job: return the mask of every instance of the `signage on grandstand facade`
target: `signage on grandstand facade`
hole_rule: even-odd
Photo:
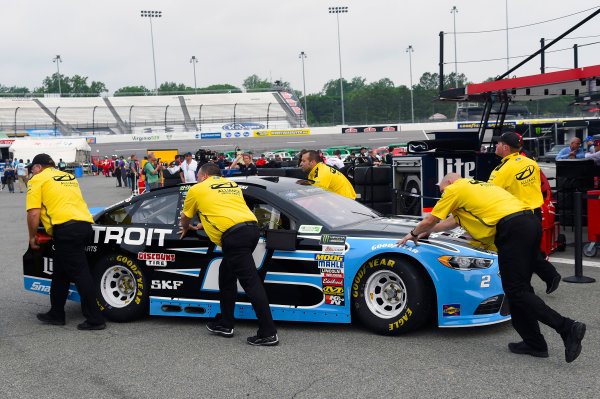
[[[236,123],[231,123],[223,125],[222,128],[224,130],[260,130],[265,128],[265,125],[260,123],[248,122],[234,122]]]
[[[342,133],[361,133],[382,132],[393,132],[400,131],[400,127],[397,125],[389,125],[387,126],[355,126],[344,128],[342,128]]]
[[[255,137],[284,136],[310,135],[310,129],[293,129],[295,130],[289,129],[291,130],[278,130],[260,131],[253,132]]]
[[[481,123],[477,122],[467,122],[463,123],[458,123],[457,125],[457,129],[477,129],[480,127]],[[516,126],[516,122],[512,121],[513,122],[504,122],[503,126],[509,126],[514,127]],[[496,124],[495,122],[488,122],[487,127],[488,128],[493,128],[497,125]]]

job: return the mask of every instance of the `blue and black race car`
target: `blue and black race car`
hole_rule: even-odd
[[[418,328],[429,320],[435,320],[441,328],[494,324],[510,318],[499,275],[496,254],[470,246],[468,240],[459,234],[440,234],[402,248],[394,244],[419,223],[419,217],[385,217],[357,202],[312,186],[298,184],[296,179],[280,177],[232,178],[243,191],[246,202],[257,217],[262,236],[254,254],[256,265],[264,284],[275,320],[348,323],[356,318],[373,331],[384,334],[399,334]],[[86,249],[97,288],[98,301],[105,316],[112,321],[128,321],[147,315],[214,317],[219,313],[218,271],[222,258],[222,249],[211,243],[204,231],[190,231],[182,240],[178,234],[181,210],[190,184],[162,189],[127,199],[94,214],[93,241]],[[29,249],[24,256],[25,289],[49,294],[53,260],[52,247],[48,242],[39,253]],[[254,312],[240,286],[235,313],[237,318],[255,319]],[[80,298],[73,284],[68,298],[76,301]]]

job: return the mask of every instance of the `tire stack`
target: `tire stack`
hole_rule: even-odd
[[[354,172],[354,186],[357,196],[357,201],[362,203],[383,214],[389,214],[393,213],[392,208],[392,201],[391,182],[392,180],[391,167],[387,165],[381,166],[355,167]]]

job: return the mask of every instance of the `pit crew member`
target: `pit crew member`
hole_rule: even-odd
[[[252,305],[257,317],[259,326],[257,336],[247,337],[247,343],[252,345],[273,346],[279,343],[277,331],[273,321],[266,293],[256,269],[252,254],[259,240],[259,231],[256,218],[245,203],[242,192],[236,183],[222,177],[219,167],[212,163],[205,163],[198,172],[198,183],[190,188],[186,197],[181,217],[181,237],[184,237],[188,229],[204,228],[208,236],[213,243],[222,247],[223,257],[219,272],[221,319],[207,323],[206,327],[211,333],[232,338],[234,331],[234,310],[237,293],[237,280],[239,280]],[[198,211],[202,224],[192,227],[190,221]]]
[[[309,173],[308,178],[308,183],[322,188],[326,190],[346,197],[352,199],[356,199],[356,194],[351,184],[341,172],[332,167],[320,162],[318,152],[312,150],[305,152],[302,156],[300,166],[305,173]],[[300,180],[299,183],[303,184],[307,181]]]
[[[423,237],[430,232],[449,230],[459,225],[465,229],[475,238],[483,242],[492,240],[497,248],[499,266],[503,288],[510,305],[513,326],[524,341],[507,345],[511,352],[539,357],[548,357],[547,343],[540,331],[538,321],[550,326],[562,337],[565,347],[565,360],[572,363],[581,353],[581,342],[586,332],[586,324],[564,317],[548,306],[535,294],[530,282],[534,265],[540,246],[542,230],[539,222],[527,205],[506,191],[494,184],[461,178],[459,174],[451,173],[443,177],[440,184],[441,198],[430,213],[408,234],[396,244],[403,246],[411,239],[416,244],[419,237]],[[453,217],[447,218],[450,213]]]
[[[55,250],[50,295],[51,308],[49,312],[37,314],[37,318],[42,322],[54,325],[65,325],[65,313],[64,308],[69,292],[70,281],[74,282],[81,299],[82,312],[86,320],[76,326],[80,330],[100,330],[107,327],[96,301],[94,285],[86,257],[85,248],[92,235],[92,227],[93,219],[83,198],[77,180],[70,174],[58,170],[50,156],[42,153],[35,156],[32,162],[33,177],[29,181],[26,202],[29,243],[33,251],[40,248],[36,234],[41,220],[48,234],[52,236]]]

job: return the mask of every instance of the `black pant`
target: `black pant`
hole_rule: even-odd
[[[560,277],[560,275],[557,271],[555,267],[547,260],[547,256],[545,252],[540,249],[535,263],[533,272],[539,276],[543,281],[549,284],[553,281],[555,277]],[[537,208],[534,210],[534,214],[541,225],[542,219],[541,208]]]
[[[261,280],[258,275],[252,254],[259,240],[259,231],[257,225],[249,225],[238,228],[234,231],[225,233],[222,238],[223,258],[220,268],[219,275],[221,318],[223,326],[233,329],[234,323],[234,311],[237,294],[237,280],[239,280],[251,303],[258,319],[258,337],[274,336],[277,332],[273,321],[267,297]]]
[[[115,174],[117,181],[117,186],[120,187],[122,186],[121,173],[121,172],[118,168],[115,172]]]
[[[65,316],[64,308],[69,291],[70,281],[74,282],[81,299],[81,306],[83,315],[90,324],[103,324],[104,320],[96,301],[95,288],[86,257],[85,248],[92,236],[91,224],[87,222],[74,222],[64,226],[60,225],[55,226],[53,230],[53,241],[55,250],[54,257],[54,265],[50,292],[51,308],[50,313],[56,318],[64,320]]]
[[[541,225],[536,217],[532,214],[524,214],[497,225],[495,244],[498,250],[498,260],[503,288],[510,305],[513,326],[526,344],[538,350],[547,350],[547,344],[540,331],[538,321],[550,326],[559,333],[567,332],[574,321],[564,317],[549,307],[536,295],[530,283],[533,271],[538,257],[542,233]]]

